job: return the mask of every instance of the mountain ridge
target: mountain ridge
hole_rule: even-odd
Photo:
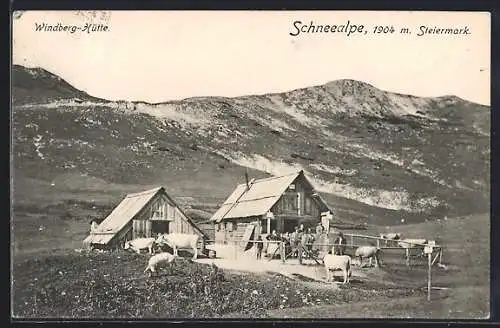
[[[179,195],[190,195],[206,218],[241,180],[245,169],[249,169],[254,177],[283,174],[303,168],[320,192],[326,193],[338,216],[347,221],[367,221],[377,212],[380,222],[395,222],[402,216],[421,220],[453,213],[460,215],[489,209],[489,107],[472,103],[455,96],[424,98],[382,91],[367,83],[346,79],[329,82],[323,85],[296,89],[287,92],[235,97],[195,97],[153,104],[145,102],[111,101],[93,97],[60,81],[45,90],[46,78],[41,74],[23,74],[23,67],[16,67],[13,79],[13,94],[18,101],[14,108],[14,166],[22,177],[47,183],[55,181],[61,176],[71,176],[76,186],[88,177],[101,178],[103,191],[110,185],[132,186],[162,182]],[[208,206],[200,200],[207,194],[213,194],[216,200]],[[20,188],[17,195],[24,196],[31,191]],[[207,185],[198,188],[196,181]]]
[[[13,64],[12,67],[15,76],[16,71],[39,72],[39,74],[52,77],[67,84],[75,90],[79,91],[94,99],[103,101],[114,102],[118,102],[139,103],[149,105],[159,105],[190,100],[217,99],[223,99],[227,100],[237,98],[256,96],[271,96],[286,93],[314,88],[318,88],[322,87],[327,88],[336,87],[340,84],[347,85],[353,84],[376,90],[401,96],[405,96],[413,98],[428,99],[442,99],[457,100],[476,105],[489,107],[489,106],[465,99],[455,95],[445,95],[429,97],[419,96],[390,91],[381,89],[370,83],[348,78],[334,79],[321,84],[315,84],[308,87],[293,88],[288,90],[279,91],[267,93],[246,94],[235,96],[193,96],[175,100],[163,100],[158,102],[154,102],[142,100],[128,100],[120,99],[114,100],[93,96],[88,93],[78,89],[62,78],[55,73],[38,66],[28,67],[18,64]]]

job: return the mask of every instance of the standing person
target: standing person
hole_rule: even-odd
[[[277,236],[276,230],[273,230],[272,233],[267,235],[266,238],[269,241],[274,241],[278,239],[278,234]]]
[[[315,242],[315,237],[313,233],[311,228],[307,228],[307,231],[302,240],[303,240],[303,244],[306,249],[311,253],[313,248],[314,240]]]
[[[283,240],[284,238],[285,246],[286,254],[288,254],[290,250],[290,234],[291,233],[287,232],[284,235]]]
[[[301,223],[297,231],[297,238],[296,238],[298,243],[300,243],[302,240],[302,238],[305,233],[304,225],[302,224]]]
[[[335,239],[332,253],[335,255],[344,255],[347,242],[346,244],[346,239],[341,231],[340,233],[339,231],[338,235],[339,236]]]
[[[302,224],[301,223],[297,231],[296,242],[296,249],[297,255],[299,258],[299,263],[301,263],[301,259],[303,254],[302,247],[303,246],[302,243],[303,236],[305,235],[304,225]]]
[[[298,227],[296,226],[295,226],[293,231],[290,236],[291,242],[294,243],[297,238],[297,237],[299,233]]]
[[[273,230],[271,236],[271,240],[279,240],[279,238],[276,231],[277,230]]]
[[[299,231],[299,229],[296,225],[294,228],[294,232],[292,233],[290,237],[290,241],[292,252],[292,256],[294,256],[294,257],[299,254],[297,253],[298,249],[298,242],[300,242]]]
[[[260,260],[261,258],[263,247],[262,237],[259,234],[257,241],[257,246],[256,244],[257,250],[257,260]]]

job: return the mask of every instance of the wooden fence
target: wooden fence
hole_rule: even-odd
[[[411,253],[416,249],[418,254],[423,253],[423,248],[429,245],[410,242],[404,242],[412,246],[408,248],[398,246],[399,240],[389,240],[374,236],[357,234],[343,233],[347,240],[345,247],[349,250],[348,254],[354,254],[355,249],[362,246],[372,245],[383,251],[386,250],[391,250],[404,252],[405,265],[410,266],[412,256],[414,259],[416,255]],[[286,254],[285,241],[251,240],[245,241],[236,241],[226,242],[225,245],[234,245],[234,259],[238,259],[238,249],[246,247],[243,244],[251,245],[256,258],[257,249],[256,245],[259,243],[267,244],[266,249],[269,249],[269,245],[275,244],[278,245],[272,252],[271,256],[266,260],[271,261],[277,256],[283,263],[290,258],[290,253]],[[303,258],[313,259],[318,264],[322,264],[322,260],[307,250],[311,247],[317,247],[329,250],[336,245],[332,243],[315,243],[303,245],[299,242],[298,257],[299,263],[302,263]],[[433,245],[432,250],[433,259],[432,266],[437,260],[440,265],[442,260],[443,247],[439,245]],[[215,241],[208,241],[209,243]]]

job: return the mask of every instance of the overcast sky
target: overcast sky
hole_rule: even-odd
[[[286,91],[346,78],[367,82],[381,89],[420,96],[456,95],[462,98],[484,104],[490,105],[490,17],[488,13],[388,12],[190,12],[109,12],[107,17],[93,19],[88,15],[78,15],[74,12],[27,12],[14,21],[13,32],[14,37],[13,62],[30,67],[39,66],[59,75],[70,83],[94,96],[110,99],[141,100],[151,102],[158,102],[197,96],[233,96]],[[316,24],[362,24],[368,29],[368,34],[348,36],[339,33],[290,35],[297,19],[308,25],[311,20]],[[77,24],[82,26],[87,22],[102,23],[109,26],[110,31],[93,33],[35,32],[35,24]],[[421,25],[444,27],[469,28],[471,35],[444,35],[416,36]],[[398,33],[403,26],[413,31],[411,35],[371,33],[375,25],[393,25]]]

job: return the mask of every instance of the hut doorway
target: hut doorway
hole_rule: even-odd
[[[162,234],[169,233],[169,221],[163,220],[154,220],[156,221],[152,221],[152,228],[151,226],[153,236],[158,236],[156,235]]]
[[[293,232],[295,227],[298,226],[298,221],[299,220],[295,219],[288,218],[283,220],[283,232]]]

